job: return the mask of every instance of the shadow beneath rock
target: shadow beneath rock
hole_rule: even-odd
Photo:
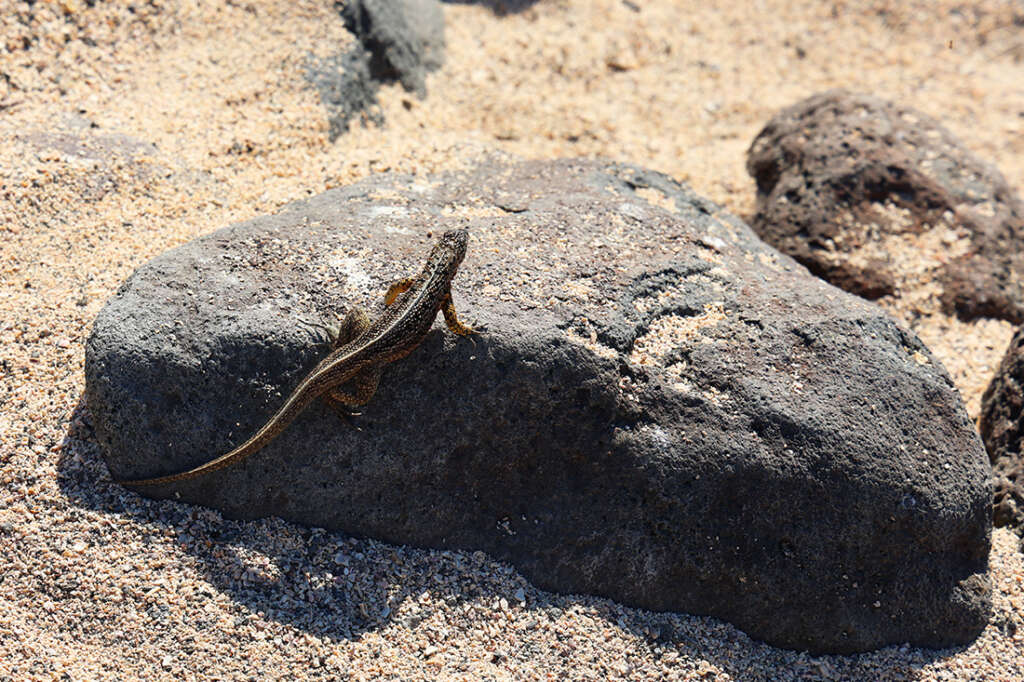
[[[482,567],[489,561],[481,554],[412,550],[315,528],[306,528],[274,517],[252,521],[235,521],[224,517],[219,511],[167,500],[163,501],[147,499],[113,482],[94,439],[87,409],[81,401],[73,413],[72,426],[64,440],[58,470],[58,486],[72,503],[83,508],[128,517],[150,530],[150,537],[172,537],[179,548],[195,557],[205,578],[215,588],[251,612],[332,640],[349,640],[392,621],[398,605],[429,590],[433,600],[449,601],[493,596],[495,586],[466,577],[486,573]]]
[[[358,640],[363,634],[398,625],[414,632],[441,610],[449,627],[456,628],[453,641],[471,628],[500,627],[515,631],[493,655],[493,661],[512,670],[555,649],[573,651],[586,647],[601,649],[593,638],[614,624],[629,641],[630,656],[655,670],[692,671],[703,660],[738,680],[772,680],[792,674],[800,678],[868,678],[888,671],[901,679],[916,679],[924,666],[955,654],[964,648],[933,651],[896,646],[856,656],[816,656],[776,648],[750,639],[734,626],[711,617],[645,611],[593,596],[552,594],[534,588],[512,566],[495,561],[482,552],[416,549],[294,524],[275,517],[250,521],[233,521],[215,510],[172,501],[147,499],[112,482],[94,436],[88,411],[81,400],[73,412],[70,428],[63,441],[57,471],[59,489],[75,506],[128,518],[140,525],[143,538],[172,538],[176,546],[193,556],[211,586],[248,611],[235,620],[269,619],[336,642]],[[565,655],[565,670],[579,672],[585,665]]]

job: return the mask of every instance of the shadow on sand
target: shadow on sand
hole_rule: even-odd
[[[526,610],[528,619],[558,621],[568,612],[604,619],[636,637],[636,653],[656,660],[667,655],[673,660],[708,661],[738,680],[766,680],[796,675],[796,679],[867,679],[877,676],[884,660],[889,679],[915,679],[924,665],[955,655],[961,648],[934,651],[901,647],[852,656],[816,656],[775,648],[753,640],[728,623],[709,617],[642,611],[597,597],[553,594],[536,589],[507,564],[499,563],[481,552],[415,549],[303,526],[276,518],[236,522],[211,509],[165,500],[150,500],[112,482],[94,436],[88,411],[80,399],[65,436],[58,465],[58,483],[63,494],[77,507],[129,518],[138,524],[142,537],[172,537],[179,548],[193,556],[209,585],[246,609],[248,619],[267,618],[337,642],[351,640],[395,623],[413,630],[436,609],[473,602],[489,608],[505,599],[510,609]],[[540,627],[532,633],[517,628],[513,645],[501,655],[509,661],[528,660],[549,643]],[[489,621],[486,614],[474,617]]]

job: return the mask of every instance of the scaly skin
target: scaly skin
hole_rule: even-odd
[[[248,440],[229,452],[195,468],[179,473],[147,479],[120,481],[122,485],[134,487],[157,485],[195,478],[220,469],[242,460],[263,448],[275,438],[314,400],[321,397],[348,407],[366,404],[375,392],[383,366],[405,357],[417,347],[431,327],[438,311],[442,311],[448,328],[457,335],[468,336],[474,332],[458,320],[450,293],[451,283],[466,253],[468,233],[463,229],[446,232],[432,250],[422,271],[417,277],[396,282],[387,291],[384,313],[372,324],[362,310],[354,308],[345,319],[335,341],[335,349],[314,368],[297,386],[274,415]],[[353,394],[341,391],[339,387],[349,382],[355,386]]]

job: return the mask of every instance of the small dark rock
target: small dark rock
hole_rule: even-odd
[[[870,96],[834,90],[801,101],[777,114],[752,142],[746,167],[757,183],[759,206],[751,224],[762,237],[807,266],[812,272],[846,290],[871,299],[899,294],[937,279],[942,284],[941,300],[945,310],[966,319],[993,317],[1024,323],[1024,205],[995,168],[973,156],[948,130],[922,112]],[[915,264],[898,256],[909,251],[916,256]]]
[[[317,89],[328,116],[329,136],[332,141],[347,131],[353,118],[358,115],[366,122],[382,125],[384,120],[378,108],[377,93],[381,83],[399,81],[407,91],[413,92],[423,99],[426,95],[426,73],[440,67],[444,60],[444,18],[442,8],[436,0],[355,0],[337,4],[348,29],[360,40],[350,51],[325,58],[310,56],[307,62],[305,79]]]
[[[398,80],[407,91],[416,93],[421,98],[426,96],[426,73],[440,67],[444,60],[444,19],[442,7],[437,0],[348,0],[339,4],[347,28],[359,39],[369,55],[369,68],[371,76],[378,81],[387,82]]]

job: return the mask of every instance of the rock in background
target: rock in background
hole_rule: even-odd
[[[273,443],[238,466],[145,493],[211,506],[239,519],[270,515],[404,544],[479,549],[512,563],[542,589],[600,594],[643,608],[715,615],[776,646],[848,653],[900,642],[935,647],[966,643],[983,628],[989,609],[988,556],[991,494],[985,452],[944,369],[918,339],[876,306],[829,286],[758,240],[743,223],[664,176],[635,168],[588,161],[516,162],[493,158],[463,171],[426,179],[386,174],[285,207],[281,213],[232,226],[167,253],[139,269],[100,313],[86,350],[87,401],[114,478],[154,476],[195,466],[230,449],[261,425],[329,346],[307,323],[339,317],[353,304],[377,306],[389,282],[418,270],[437,233],[468,226],[472,245],[453,289],[462,316],[483,331],[471,342],[438,329],[409,357],[386,368],[379,392],[350,424],[315,404]]]
[[[911,306],[927,314],[939,299],[946,311],[967,319],[990,317],[1024,323],[1024,205],[996,168],[978,159],[935,120],[914,109],[862,94],[832,90],[804,100],[778,113],[758,135],[749,149],[747,168],[758,184],[758,203],[752,226],[764,239],[837,286],[870,299],[892,295],[910,299]]]
[[[371,77],[382,82],[399,81],[407,91],[416,93],[421,99],[426,96],[426,73],[440,68],[444,62],[444,19],[442,7],[437,0],[353,0],[338,4],[348,29],[358,38],[368,54]]]
[[[995,490],[994,501],[994,524],[999,527],[1010,526],[1024,538],[1024,447],[1024,326],[1017,331],[1011,342],[998,371],[982,398],[982,410],[979,427],[992,464]]]
[[[353,0],[335,3],[343,17],[347,28],[360,42],[351,50],[325,58],[309,57],[305,77],[317,90],[328,113],[329,134],[332,141],[347,131],[352,118],[360,115],[380,126],[384,121],[378,109],[376,93],[382,83],[400,82],[406,91],[414,93],[421,99],[426,98],[426,74],[444,64],[444,17],[442,8],[438,0]]]

